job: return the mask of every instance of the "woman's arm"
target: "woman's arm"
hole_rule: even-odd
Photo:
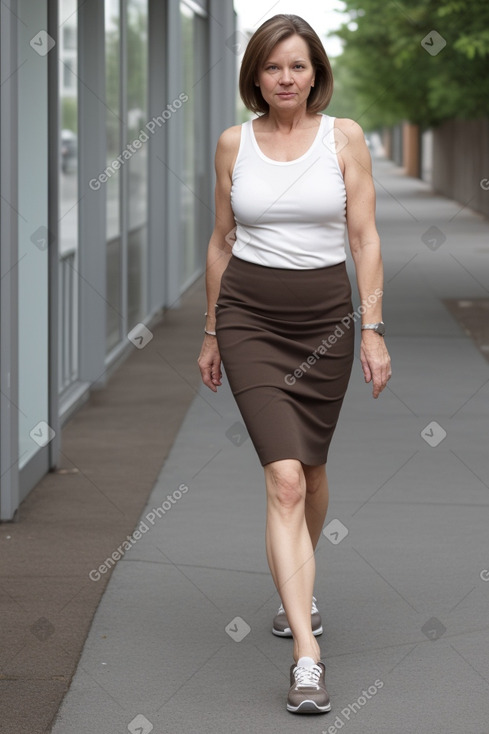
[[[356,122],[348,119],[337,119],[335,125],[338,132],[338,158],[343,171],[347,198],[347,225],[350,247],[355,266],[358,288],[361,302],[365,310],[362,316],[362,324],[382,322],[383,267],[380,246],[380,241],[375,222],[375,191],[372,177],[371,160],[362,129]],[[391,374],[390,358],[383,337],[372,330],[363,330],[361,342],[361,360],[365,381],[373,383],[373,397],[377,398],[380,393],[386,386]]]
[[[215,222],[214,229],[209,242],[206,264],[207,313],[205,329],[209,331],[215,331],[215,306],[219,294],[221,278],[232,254],[232,233],[235,227],[235,222],[230,199],[232,181],[231,177],[239,146],[241,130],[240,126],[235,126],[223,132],[218,142],[215,159],[216,177],[215,202]],[[222,383],[221,361],[216,337],[205,334],[198,362],[204,384],[215,392]]]

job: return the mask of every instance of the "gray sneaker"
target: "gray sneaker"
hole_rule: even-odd
[[[300,667],[295,664],[291,666],[290,675],[291,686],[287,700],[287,711],[300,714],[314,714],[325,713],[331,710],[331,705],[328,693],[325,684],[325,666],[321,661],[310,668]]]
[[[286,637],[292,637],[292,632],[289,626],[285,611],[282,603],[273,621],[272,629],[272,633],[277,636]],[[316,603],[316,599],[313,595],[311,613],[311,622],[313,635],[317,636],[321,635],[323,631],[322,622]]]

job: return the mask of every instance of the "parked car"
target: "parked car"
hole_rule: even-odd
[[[63,173],[70,173],[76,171],[77,167],[77,135],[72,130],[66,129],[61,130],[61,168]]]

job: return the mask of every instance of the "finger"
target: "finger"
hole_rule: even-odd
[[[382,385],[381,370],[375,367],[370,367],[370,371],[372,379],[372,394],[374,398],[377,398],[380,393],[382,389],[383,383]]]
[[[214,383],[212,375],[212,369],[210,365],[205,367],[200,367],[201,377],[204,384],[214,392],[216,392],[217,388]]]
[[[204,379],[203,380],[204,384],[208,387],[214,392],[217,392],[217,387],[212,378],[209,376],[208,378]]]
[[[222,372],[220,368],[220,364],[216,364],[211,366],[210,374],[212,382],[216,385],[220,385],[222,384],[221,379],[222,381]]]
[[[382,368],[378,368],[373,371],[373,397],[377,398],[387,385],[388,380],[390,377],[389,373],[386,369]]]
[[[372,378],[372,373],[370,369],[369,365],[366,359],[362,358],[361,360],[362,368],[364,374],[364,378],[366,383],[370,382]]]
[[[390,363],[384,365],[382,372],[382,377],[383,389],[385,388],[392,375],[391,369],[390,367]]]

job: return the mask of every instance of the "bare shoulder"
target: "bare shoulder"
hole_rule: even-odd
[[[348,137],[352,143],[365,142],[363,130],[361,126],[354,120],[347,118],[335,118],[335,128]]]
[[[217,146],[217,152],[226,155],[236,153],[239,147],[241,136],[241,125],[235,125],[224,130],[220,135]]]
[[[359,164],[367,169],[370,165],[370,153],[367,146],[364,133],[362,127],[354,120],[347,118],[335,118],[335,138],[339,155],[345,165],[349,162]]]
[[[241,125],[235,125],[224,130],[221,134],[218,141],[216,151],[215,161],[217,169],[232,171],[238,153],[241,137]]]

